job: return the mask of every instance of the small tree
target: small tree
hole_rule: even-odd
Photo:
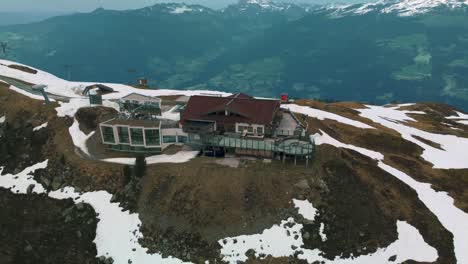
[[[131,181],[132,175],[132,170],[130,166],[129,165],[125,165],[123,168],[123,172],[124,182],[125,185],[129,183]]]
[[[145,175],[146,171],[146,167],[147,165],[145,157],[143,154],[138,154],[136,157],[135,165],[134,169],[134,173],[137,178],[141,178]]]
[[[63,165],[67,164],[66,163],[66,159],[64,154],[62,154],[60,158],[60,163]]]

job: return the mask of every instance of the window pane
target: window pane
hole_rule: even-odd
[[[178,141],[179,143],[183,143],[187,142],[187,136],[178,136]]]
[[[121,143],[127,144],[130,143],[128,128],[126,127],[117,127],[120,144]]]
[[[166,143],[175,143],[176,141],[176,136],[163,136],[163,142]]]
[[[157,129],[153,129],[151,130],[145,130],[146,145],[149,146],[159,146],[160,144],[160,137],[159,130]]]
[[[258,127],[257,130],[258,135],[259,134],[263,134],[263,127]]]
[[[132,145],[144,145],[143,130],[138,128],[132,128],[130,129],[131,135],[131,140]]]
[[[104,141],[106,143],[115,143],[114,132],[113,134],[113,129],[112,127],[108,127],[102,126],[104,127],[101,127],[103,135]]]

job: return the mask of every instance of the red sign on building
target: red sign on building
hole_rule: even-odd
[[[280,99],[282,103],[286,103],[288,100],[288,94],[284,93],[282,95],[281,93]]]

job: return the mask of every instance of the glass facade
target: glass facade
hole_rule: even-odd
[[[160,144],[160,134],[159,129],[149,129],[145,130],[146,145],[149,146],[159,146]]]
[[[139,128],[130,128],[131,138],[131,144],[134,145],[144,145],[143,129]]]
[[[175,136],[163,136],[163,142],[166,143],[176,143],[177,141],[177,137]]]
[[[129,144],[130,142],[129,134],[129,130],[128,127],[119,127],[121,126],[117,127],[118,134],[119,138],[119,142],[123,144]]]
[[[178,142],[180,143],[184,143],[188,141],[188,137],[186,136],[178,136]]]
[[[103,126],[102,128],[101,126],[103,137],[103,139],[105,143],[110,143],[115,144],[115,139],[113,129],[114,128],[110,127]]]

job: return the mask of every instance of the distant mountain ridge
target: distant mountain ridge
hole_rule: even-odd
[[[427,13],[441,9],[447,9],[452,10],[459,9],[466,10],[468,7],[468,1],[464,0],[379,0],[379,1],[361,4],[341,5],[330,5],[324,9],[336,12],[334,13],[341,15],[352,14],[356,15],[370,13],[368,12],[393,13],[402,16],[409,16]]]
[[[0,10],[0,26],[12,25],[19,24],[24,24],[38,22],[55,16],[67,14],[63,12],[1,12]]]
[[[418,0],[390,1],[344,6],[321,6],[273,2],[262,0],[245,0],[221,10],[215,10],[198,5],[172,3],[155,5],[139,9],[122,11],[99,9],[92,12],[56,17],[34,24],[0,27],[0,41],[6,41],[10,47],[5,58],[42,68],[64,78],[91,80],[97,82],[135,83],[138,77],[147,77],[152,87],[179,89],[203,89],[233,92],[239,91],[273,98],[286,91],[291,97],[301,97],[386,103],[397,101],[437,101],[468,109],[468,30],[467,2],[451,0],[422,1]]]

